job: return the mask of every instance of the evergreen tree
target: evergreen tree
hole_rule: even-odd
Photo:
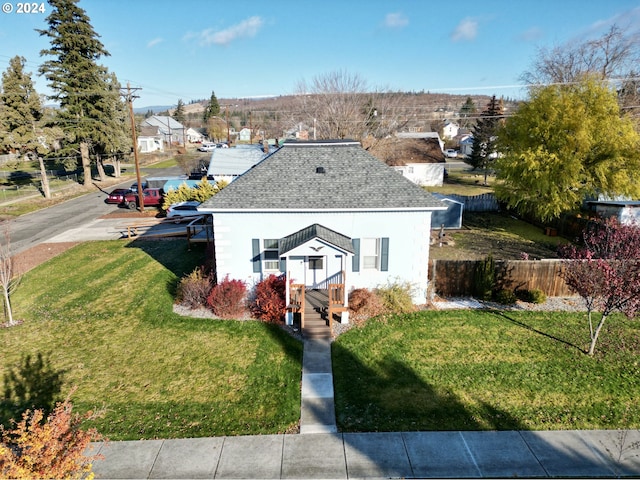
[[[108,106],[114,97],[107,68],[97,63],[101,57],[109,55],[90,23],[90,19],[82,8],[77,6],[78,0],[49,0],[52,10],[46,19],[47,29],[37,30],[41,36],[49,37],[51,44],[50,48],[40,51],[42,56],[54,57],[41,64],[40,73],[44,75],[54,93],[51,98],[59,103],[60,107],[57,112],[56,121],[65,132],[66,141],[59,153],[74,156],[80,152],[84,174],[84,184],[89,186],[91,179],[90,152],[104,154],[105,137],[113,134],[115,125],[109,115],[114,111]]]
[[[214,117],[219,115],[220,111],[220,106],[214,91],[212,91],[211,97],[207,106],[204,111],[203,116],[204,124],[208,124],[210,118]]]
[[[459,114],[461,127],[468,128],[469,124],[468,118],[474,115],[477,111],[476,106],[472,98],[468,96],[465,102],[460,109]]]
[[[496,157],[496,151],[495,144],[497,131],[502,121],[502,117],[503,111],[502,102],[497,100],[494,94],[473,129],[473,140],[472,151],[467,161],[474,169],[484,169],[485,173],[485,185],[487,182],[487,170],[490,164]]]
[[[184,105],[182,99],[179,99],[177,105],[177,106],[172,116],[175,120],[183,125],[184,125],[186,121],[186,117]]]
[[[38,128],[36,124],[42,117],[42,106],[38,95],[34,87],[30,74],[24,71],[24,65],[26,61],[23,57],[16,56],[11,59],[7,71],[2,74],[2,82],[0,98],[0,114],[3,124],[0,133],[0,148],[5,151],[15,151],[22,154],[37,152],[39,148],[44,148],[38,140]]]

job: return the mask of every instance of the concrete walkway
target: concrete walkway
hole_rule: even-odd
[[[308,339],[304,340],[303,355],[300,430],[300,434],[333,433],[337,432],[335,413],[331,353],[331,341],[327,339]]]
[[[153,478],[190,479],[200,478],[223,479],[252,478],[275,479],[304,478],[348,479],[355,478],[427,478],[582,477],[638,477],[640,473],[640,432],[633,431],[522,431],[363,433],[247,436],[123,442],[97,444],[94,453],[102,453],[106,459],[94,462],[95,478],[128,479]]]

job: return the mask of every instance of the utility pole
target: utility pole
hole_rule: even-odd
[[[230,105],[225,105],[226,127],[227,125],[227,144],[230,148],[231,145],[230,138],[230,132],[228,114],[228,106]]]
[[[133,109],[133,99],[140,97],[133,95],[133,91],[141,90],[141,88],[137,88],[131,89],[129,83],[127,83],[126,93],[121,92],[121,95],[124,96],[128,104],[131,126],[134,156],[136,173],[137,183],[137,189],[139,208],[141,212],[144,212],[144,198],[141,179],[138,154],[136,133]]]

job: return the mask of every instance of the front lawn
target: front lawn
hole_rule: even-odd
[[[72,400],[78,412],[104,407],[106,415],[95,423],[99,431],[112,440],[195,437],[286,432],[296,427],[300,413],[300,389],[302,345],[278,328],[258,322],[217,321],[181,317],[172,311],[176,281],[203,261],[202,249],[187,250],[187,241],[85,242],[26,274],[13,298],[14,317],[25,321],[18,327],[0,329],[0,340],[3,346],[0,376],[20,364],[25,355],[43,353],[53,370],[65,370],[64,396],[76,385]]]
[[[597,354],[593,359],[583,353],[589,336],[583,313],[460,311],[428,311],[402,316],[394,316],[386,322],[371,321],[363,328],[353,329],[339,337],[333,346],[333,365],[337,420],[341,431],[495,430],[530,429],[534,430],[640,428],[640,342],[638,325],[618,318],[603,331]]]

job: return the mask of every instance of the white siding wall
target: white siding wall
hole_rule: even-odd
[[[347,288],[371,288],[398,280],[411,282],[415,286],[414,303],[425,303],[428,276],[429,243],[431,222],[431,212],[354,212],[344,213],[322,212],[309,213],[218,213],[214,215],[214,223],[218,277],[223,278],[228,274],[230,278],[239,279],[251,285],[261,280],[261,274],[253,273],[252,254],[252,239],[281,238],[316,223],[352,238],[389,238],[389,267],[387,272],[363,268],[363,263],[361,258],[359,272],[351,272],[351,261],[347,261]]]
[[[432,163],[411,163],[403,166],[394,166],[393,168],[414,183],[423,186],[443,186],[444,170],[444,164]]]

